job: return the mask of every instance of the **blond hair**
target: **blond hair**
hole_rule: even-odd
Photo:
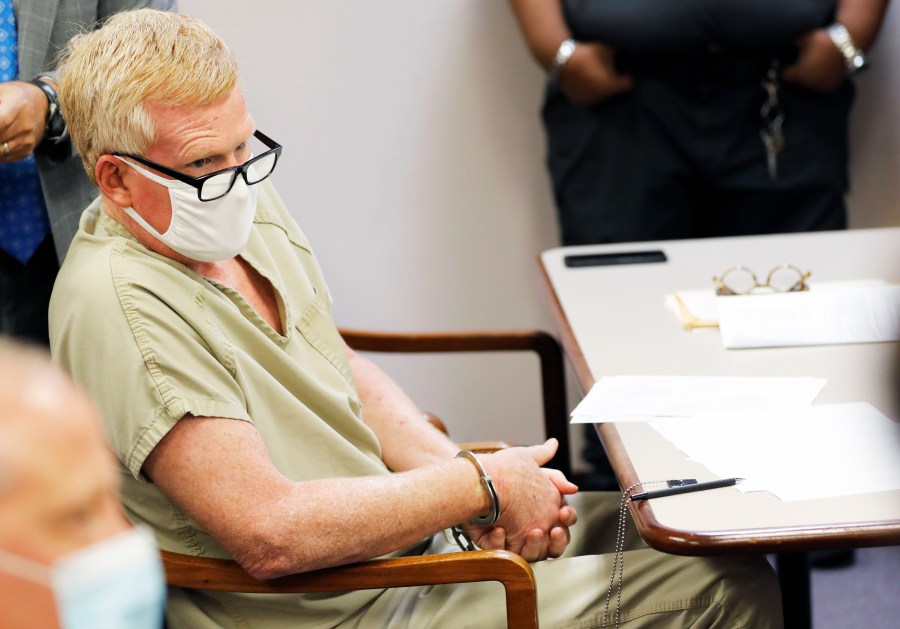
[[[145,106],[152,101],[173,106],[203,106],[223,101],[237,86],[237,64],[233,54],[219,37],[204,23],[185,15],[148,9],[118,13],[97,30],[80,34],[72,38],[60,57],[59,78],[59,96],[61,109],[73,141],[82,158],[89,179],[96,184],[95,167],[100,156],[115,152],[143,154],[156,139],[156,131]]]

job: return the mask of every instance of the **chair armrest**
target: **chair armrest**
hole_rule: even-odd
[[[514,445],[502,440],[495,441],[491,441],[481,441],[460,443],[458,444],[461,449],[469,450],[478,453],[488,453],[512,447]],[[440,418],[429,412],[423,412],[424,419],[447,436],[448,434],[446,427]]]
[[[498,351],[532,351],[537,354],[540,362],[545,432],[546,437],[555,437],[559,442],[558,452],[549,465],[563,471],[567,477],[571,477],[571,458],[568,425],[563,355],[557,339],[542,331],[528,330],[420,333],[395,333],[366,331],[342,328],[340,332],[349,346],[358,351],[397,353],[493,352]]]
[[[449,432],[446,426],[440,418],[436,415],[426,410],[423,414],[423,418],[429,423],[436,428],[445,435],[449,437]]]
[[[469,450],[475,453],[490,453],[509,448],[514,447],[514,444],[511,444],[505,441],[499,440],[501,441],[481,441],[458,443],[460,449]]]
[[[509,627],[537,627],[536,585],[531,567],[518,555],[505,551],[478,551],[372,560],[340,567],[329,568],[262,581],[253,578],[234,561],[184,555],[161,550],[168,585],[201,590],[259,593],[303,593],[330,592],[466,582],[499,581],[506,591],[507,623]]]

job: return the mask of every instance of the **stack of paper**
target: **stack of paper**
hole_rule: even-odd
[[[700,328],[720,328],[724,346],[730,348],[770,347],[889,341],[900,340],[900,286],[889,284],[880,279],[868,278],[845,281],[809,282],[809,291],[786,293],[755,293],[750,295],[718,297],[713,288],[679,291],[664,297],[664,304],[678,319],[686,331]]]
[[[724,347],[731,348],[770,347],[875,342],[900,340],[900,285],[869,285],[800,292],[720,297],[716,299],[719,325]]]

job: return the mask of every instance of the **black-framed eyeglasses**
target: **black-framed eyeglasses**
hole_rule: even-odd
[[[254,185],[266,179],[274,170],[282,151],[282,146],[261,132],[257,130],[253,135],[270,150],[253,157],[243,164],[224,169],[198,177],[194,177],[137,155],[126,153],[112,153],[112,155],[132,159],[177,180],[195,187],[198,191],[198,198],[202,201],[212,201],[224,197],[232,188],[238,176],[242,176],[247,185]]]

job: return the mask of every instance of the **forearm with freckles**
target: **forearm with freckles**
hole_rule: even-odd
[[[397,384],[373,363],[348,348],[350,365],[362,404],[362,416],[364,421],[376,434],[382,449],[382,459],[392,471],[404,471],[431,464],[445,461],[455,456],[459,449],[457,445],[423,419],[422,413]]]
[[[214,537],[249,573],[258,578],[269,578],[376,557],[410,545],[438,531],[487,512],[489,500],[480,483],[479,474],[471,462],[455,458],[407,472],[370,477],[338,478],[293,482],[280,474],[272,462],[261,438],[251,423],[238,420],[187,417],[181,420],[152,451],[143,469],[169,498]]]
[[[488,511],[488,501],[474,469],[465,469],[462,460],[451,460],[444,464],[381,477],[369,477],[345,479],[327,479],[294,484],[279,503],[284,506],[269,513],[271,527],[265,530],[265,538],[243,547],[240,556],[234,556],[251,574],[267,578],[373,558],[413,544],[437,532]]]

